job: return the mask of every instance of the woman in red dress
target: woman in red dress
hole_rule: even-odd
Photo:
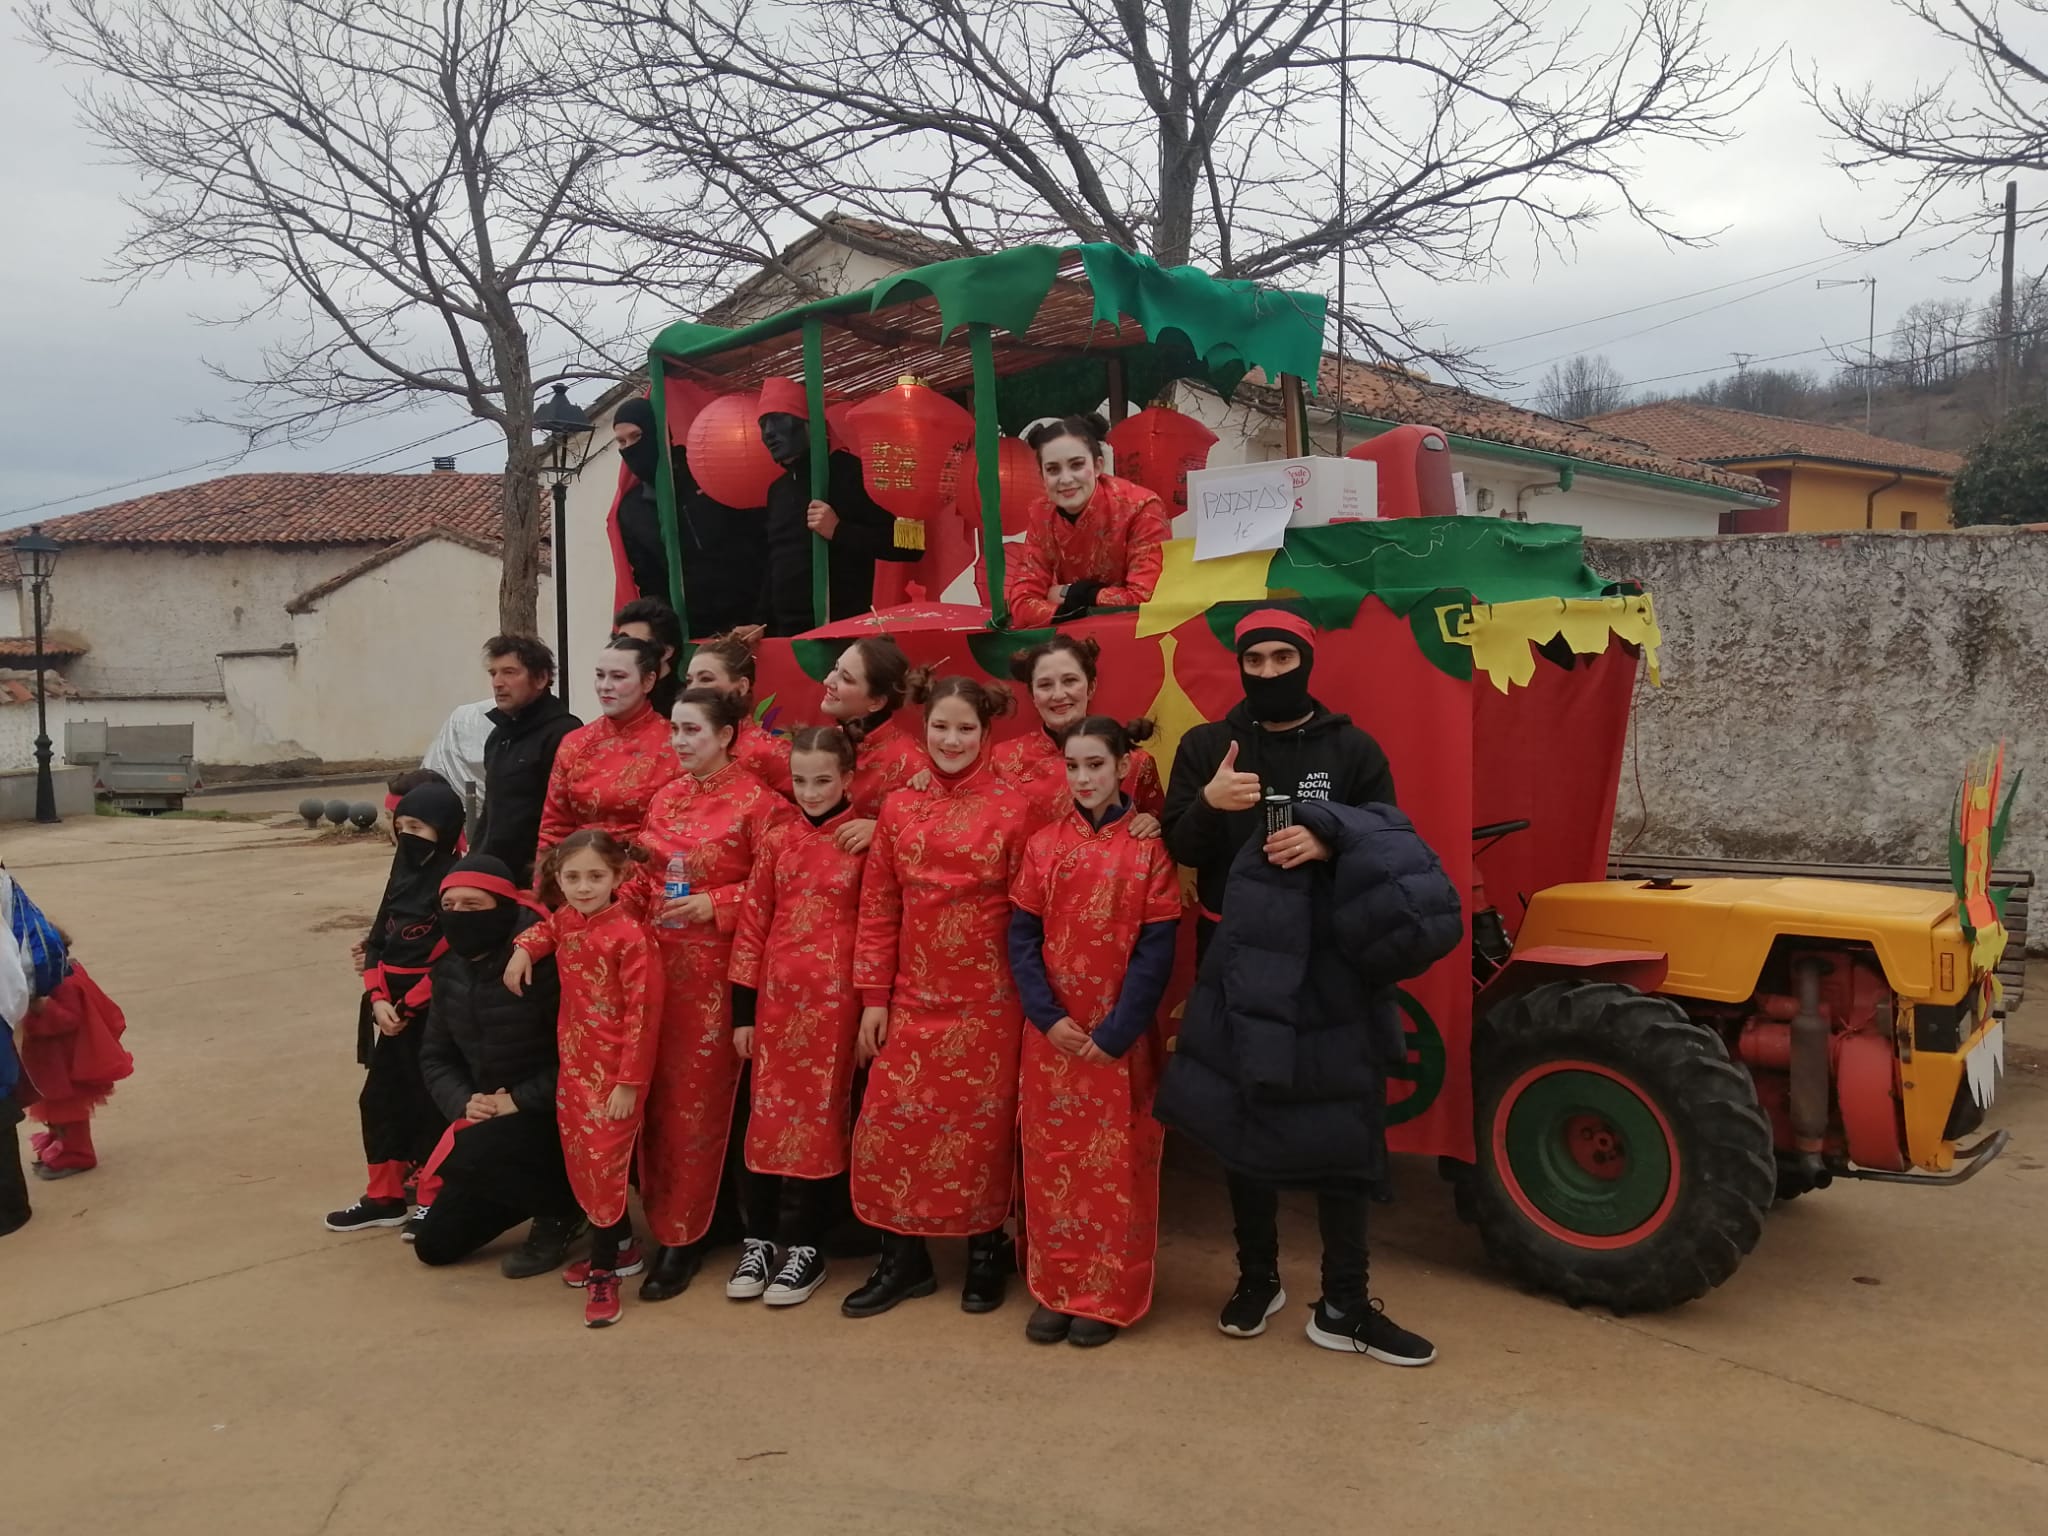
[[[841,1304],[847,1316],[868,1317],[937,1288],[926,1239],[937,1235],[969,1238],[969,1261],[961,1306],[976,1313],[1000,1307],[1014,1255],[1002,1228],[1011,1208],[1014,1184],[1017,1074],[1022,1015],[1005,956],[1010,886],[1021,858],[1030,813],[1021,795],[989,770],[986,749],[990,724],[1012,704],[1008,691],[957,675],[932,683],[920,672],[910,696],[923,705],[932,771],[928,787],[897,790],[884,803],[864,873],[853,974],[864,1001],[858,1055],[872,1064],[852,1147],[851,1192],[855,1213],[886,1233],[881,1260],[866,1285]]]
[[[1056,634],[1050,639],[1016,652],[1010,663],[1011,674],[1025,689],[1041,720],[1042,730],[1015,737],[994,748],[991,761],[996,772],[1024,793],[1033,810],[1034,830],[1064,817],[1074,805],[1060,740],[1065,730],[1087,716],[1096,690],[1100,647],[1095,639]],[[1133,745],[1121,791],[1132,800],[1131,830],[1140,837],[1158,838],[1165,794],[1152,756]],[[1148,739],[1152,728],[1147,722],[1140,739]]]
[[[864,849],[886,793],[901,787],[930,763],[919,739],[893,718],[905,701],[910,669],[907,657],[893,639],[866,636],[845,649],[826,679],[820,707],[829,720],[846,728],[856,743],[857,759],[850,794],[857,818],[841,836]]]
[[[557,1117],[570,1184],[594,1231],[590,1256],[565,1270],[565,1284],[586,1289],[585,1326],[602,1327],[617,1322],[621,1312],[619,1279],[644,1267],[626,1206],[633,1149],[642,1124],[663,1002],[663,971],[652,939],[631,905],[617,898],[634,864],[632,850],[601,829],[583,829],[556,846],[541,865],[541,891],[555,911],[517,936],[503,982],[516,996],[523,993],[535,960],[556,955],[560,987]]]
[[[728,965],[742,897],[760,843],[768,830],[793,814],[791,807],[731,757],[744,704],[716,690],[690,689],[673,709],[673,742],[685,774],[654,795],[639,838],[653,872],[673,882],[680,867],[688,893],[656,899],[652,927],[665,973],[666,998],[642,1141],[640,1190],[649,1228],[660,1249],[639,1294],[644,1301],[666,1300],[684,1290],[701,1263],[700,1243],[710,1228],[726,1163],[742,1066],[732,1047]],[[747,1238],[728,1295],[759,1295],[774,1272],[772,1241],[758,1234]]]
[[[577,830],[602,829],[624,844],[635,841],[653,795],[682,771],[669,742],[669,723],[655,712],[648,698],[661,666],[661,651],[655,644],[615,635],[596,660],[596,689],[602,717],[570,733],[560,743],[551,772],[538,839],[538,858]]]
[[[1005,587],[1014,626],[1021,628],[1043,627],[1080,614],[1091,607],[1130,607],[1149,601],[1156,587],[1170,530],[1161,498],[1140,485],[1102,473],[1105,423],[1097,416],[1071,416],[1036,427],[1026,438],[1038,459],[1047,494],[1029,510],[1024,538],[1010,548]]]
[[[736,633],[726,633],[699,642],[692,654],[685,680],[689,689],[707,689],[731,696],[744,707],[732,756],[749,772],[785,799],[790,798],[789,739],[763,729],[754,718],[756,669],[753,645]]]
[[[1009,942],[1011,966],[1031,1029],[1024,1032],[1019,1103],[1028,1287],[1039,1304],[1025,1330],[1034,1342],[1100,1346],[1149,1310],[1153,1286],[1161,1128],[1150,1113],[1164,1048],[1153,1021],[1171,973],[1181,906],[1176,869],[1161,840],[1135,836],[1133,803],[1123,788],[1134,749],[1132,728],[1098,715],[1074,724],[1062,747],[1075,807],[1030,838],[1014,890]]]
[[[753,867],[732,951],[733,1043],[738,1056],[751,1062],[751,1106],[745,1140],[747,1230],[754,1235],[776,1234],[782,1250],[780,1268],[763,1295],[768,1306],[805,1302],[827,1276],[822,1246],[838,1179],[847,1170],[856,1044],[861,1010],[852,972],[864,855],[840,848],[836,833],[855,813],[849,799],[856,749],[844,731],[828,726],[803,729],[792,738],[790,763],[798,817],[769,830]]]

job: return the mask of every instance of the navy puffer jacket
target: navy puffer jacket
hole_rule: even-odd
[[[1457,949],[1465,935],[1459,896],[1434,854],[1403,814],[1392,806],[1300,801],[1295,818],[1332,849],[1332,859],[1285,871],[1268,864],[1256,839],[1240,850],[1231,868],[1222,917],[1209,947],[1155,1106],[1158,1119],[1204,1144],[1232,1171],[1260,1181],[1293,1186],[1379,1178],[1385,1170],[1384,1069],[1406,1053],[1393,988]]]

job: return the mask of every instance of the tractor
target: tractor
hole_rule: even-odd
[[[1314,694],[1373,734],[1391,758],[1400,803],[1471,900],[1471,946],[1400,990],[1409,1047],[1386,1106],[1390,1148],[1435,1158],[1499,1267],[1570,1302],[1646,1311],[1694,1299],[1727,1279],[1756,1242],[1769,1206],[1844,1177],[1957,1183],[1999,1151],[2003,1134],[1963,1147],[1990,1103],[2002,1043],[1995,969],[1999,927],[1981,879],[1957,897],[1817,880],[1605,880],[1630,703],[1660,641],[1652,595],[1589,568],[1578,528],[1455,514],[1444,432],[1414,425],[1379,433],[1346,456],[1372,463],[1373,499],[1339,517],[1299,516],[1215,555],[1187,488],[1214,435],[1173,410],[1147,409],[1111,428],[1118,473],[1140,478],[1181,514],[1154,595],[1136,609],[1096,610],[1059,627],[1100,643],[1098,712],[1153,718],[1162,772],[1185,731],[1242,698],[1230,632],[1242,612],[1281,599],[1318,624]],[[886,632],[916,661],[1002,680],[1012,654],[1050,632],[1012,628],[1004,599],[1004,550],[1034,477],[1014,435],[1036,418],[1132,401],[1251,394],[1285,424],[1281,473],[1296,487],[1315,479],[1305,383],[1322,369],[1323,303],[1093,245],[1023,248],[941,263],[731,328],[681,321],[653,339],[648,371],[657,427],[707,492],[738,506],[764,473],[753,394],[771,377],[804,383],[818,496],[830,445],[859,451],[870,493],[911,530],[920,559],[879,572],[873,612],[830,620],[822,539],[813,550],[817,628],[758,652],[757,716],[772,731],[816,720],[821,681],[851,637]],[[676,512],[676,455],[660,459],[656,484],[674,604],[688,618]],[[1168,1030],[1193,981],[1192,916],[1168,1002]],[[1277,488],[1233,491],[1239,509],[1289,495]],[[1510,917],[1485,899],[1486,889],[1514,893]],[[1969,868],[1986,871],[1984,817]]]

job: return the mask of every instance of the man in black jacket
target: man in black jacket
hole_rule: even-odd
[[[514,995],[502,981],[515,936],[537,916],[501,861],[481,854],[461,860],[441,883],[441,927],[449,949],[433,969],[434,988],[421,1049],[421,1073],[438,1111],[457,1127],[439,1170],[443,1186],[417,1232],[414,1252],[427,1265],[453,1264],[529,1217],[534,1222],[525,1242],[500,1262],[507,1278],[525,1278],[559,1269],[583,1221],[565,1171],[556,1117],[558,979],[552,958],[538,963],[522,994]]]
[[[502,861],[520,885],[530,884],[544,802],[555,756],[563,738],[582,724],[552,690],[556,663],[549,648],[533,636],[506,634],[492,637],[483,648],[495,707],[486,714],[494,727],[485,744],[484,804],[470,847]]]
[[[1221,721],[1197,727],[1185,735],[1176,753],[1162,818],[1166,847],[1177,862],[1195,868],[1198,904],[1197,952],[1205,958],[1223,908],[1232,862],[1246,843],[1261,835],[1267,861],[1282,871],[1329,859],[1330,847],[1302,822],[1265,837],[1262,795],[1274,791],[1296,802],[1325,801],[1346,805],[1395,804],[1395,788],[1387,757],[1370,735],[1318,703],[1310,693],[1316,632],[1306,618],[1286,608],[1268,607],[1246,614],[1233,633],[1246,698]],[[1218,1323],[1222,1331],[1234,1337],[1257,1336],[1286,1300],[1278,1275],[1277,1190],[1272,1183],[1232,1170],[1229,1183],[1241,1278]],[[1317,1191],[1327,1289],[1364,1285],[1367,1181],[1325,1182]]]
[[[758,605],[766,561],[765,515],[761,508],[734,508],[714,500],[697,484],[682,446],[671,449],[670,460],[684,598],[694,635],[709,635],[761,620]],[[613,416],[614,441],[636,482],[621,494],[617,514],[620,541],[639,597],[672,602],[665,542],[662,536],[656,488],[659,460],[651,400],[636,396],[620,404]]]
[[[769,379],[762,388],[760,427],[763,443],[784,470],[768,491],[766,518],[767,557],[763,606],[770,636],[791,636],[815,628],[811,572],[811,537],[814,533],[828,540],[829,618],[834,621],[866,613],[873,605],[875,561],[915,562],[924,554],[922,524],[898,519],[874,502],[866,488],[860,458],[841,449],[829,452],[827,498],[812,499],[808,431],[801,386],[787,379]]]

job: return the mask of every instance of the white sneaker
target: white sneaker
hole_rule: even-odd
[[[761,1297],[767,1289],[777,1266],[774,1243],[760,1239],[748,1238],[743,1240],[742,1254],[726,1285],[726,1295],[731,1299],[753,1299]]]
[[[793,1306],[806,1301],[824,1281],[827,1275],[827,1264],[820,1250],[810,1246],[794,1246],[787,1251],[782,1266],[764,1295],[764,1304],[770,1306]]]

